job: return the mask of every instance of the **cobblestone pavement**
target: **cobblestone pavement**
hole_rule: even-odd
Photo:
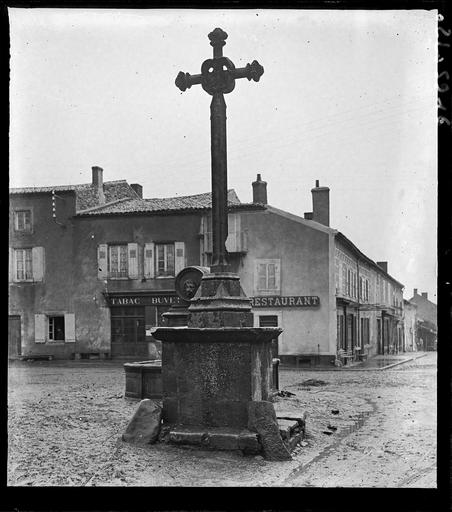
[[[425,357],[385,370],[352,371],[281,370],[280,387],[296,395],[277,399],[274,407],[278,410],[308,411],[307,434],[302,446],[298,447],[290,462],[267,462],[260,457],[251,457],[229,452],[209,451],[157,444],[145,448],[123,443],[120,438],[137,407],[137,402],[124,399],[124,371],[122,365],[106,362],[57,362],[13,363],[9,369],[8,414],[8,486],[253,486],[324,487],[436,487],[436,353],[428,353]]]

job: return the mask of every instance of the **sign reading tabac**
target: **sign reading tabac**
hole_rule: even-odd
[[[251,304],[253,308],[264,307],[315,307],[320,305],[320,301],[318,296],[266,296],[264,297],[251,297]]]

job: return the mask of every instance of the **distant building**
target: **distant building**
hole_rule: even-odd
[[[102,169],[93,167],[93,182],[87,185],[10,190],[10,326],[19,354],[50,353],[60,358],[108,356],[141,359],[156,357],[159,347],[150,330],[162,322],[162,314],[178,300],[174,290],[174,276],[187,265],[209,266],[212,253],[211,193],[169,198],[143,199],[141,186],[123,181],[102,183]],[[318,184],[312,189],[313,211],[301,217],[267,205],[267,184],[259,175],[253,185],[253,203],[242,203],[233,190],[229,190],[229,233],[227,247],[232,271],[239,274],[243,288],[252,300],[255,326],[281,326],[285,330],[279,338],[279,356],[283,363],[299,365],[333,364],[338,355],[344,361],[403,350],[403,285],[388,274],[386,261],[377,263],[366,256],[343,234],[329,227],[329,189]],[[52,214],[52,189],[56,193],[54,218]]]
[[[417,308],[417,341],[419,350],[436,350],[437,338],[437,305],[428,300],[428,292],[423,292],[419,295],[416,287],[413,292],[413,296],[410,300],[411,303],[416,304]]]
[[[403,350],[409,352],[418,350],[416,338],[417,338],[417,305],[409,300],[404,299],[404,346]]]

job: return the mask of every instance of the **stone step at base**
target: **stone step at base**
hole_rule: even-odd
[[[27,355],[21,356],[18,358],[22,361],[33,360],[49,360],[49,361],[53,360],[54,356],[51,354],[34,354],[32,355]]]
[[[195,445],[201,448],[217,450],[239,450],[246,454],[257,454],[261,453],[262,448],[259,442],[257,433],[244,429],[195,426],[163,426],[161,433],[161,440],[174,444],[184,445]]]

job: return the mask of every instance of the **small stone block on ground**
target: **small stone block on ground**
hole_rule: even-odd
[[[276,410],[276,415],[278,420],[290,420],[297,421],[304,430],[306,422],[307,416],[307,412],[302,410],[290,411],[280,410]]]
[[[157,403],[150,399],[143,399],[140,403],[125,432],[122,436],[123,441],[131,443],[142,444],[151,444],[156,442],[159,436],[161,424],[162,409]]]
[[[289,440],[294,434],[300,432],[300,427],[299,422],[295,420],[281,419],[277,418],[280,433],[282,438],[285,442]]]

